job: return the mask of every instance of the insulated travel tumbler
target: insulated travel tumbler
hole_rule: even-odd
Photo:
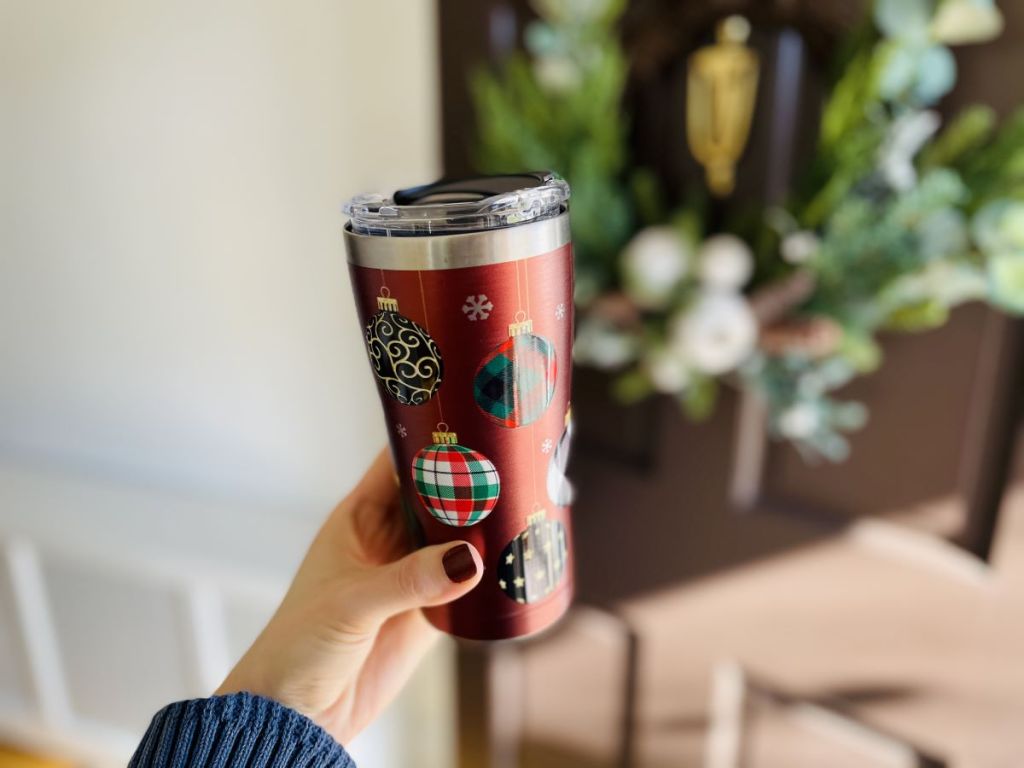
[[[541,172],[442,181],[385,195],[359,195],[344,206],[349,219],[344,234],[352,283],[372,374],[378,387],[407,518],[420,545],[467,539],[481,552],[485,570],[481,584],[456,602],[424,611],[434,626],[459,637],[490,640],[523,636],[547,628],[565,612],[573,593],[573,562],[569,508],[572,492],[564,474],[571,434],[570,390],[573,329],[573,281],[567,184],[551,173]]]

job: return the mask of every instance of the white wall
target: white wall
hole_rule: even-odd
[[[425,0],[163,0],[0,0],[0,738],[47,746],[96,764],[122,762],[153,706],[174,696],[202,694],[250,639],[280,593],[318,521],[356,479],[386,438],[352,305],[342,249],[340,203],[354,192],[428,181],[439,171],[434,4]],[[450,727],[450,650],[442,650],[401,705],[356,745],[356,755],[373,766],[408,765],[420,732]],[[424,766],[451,764],[443,749],[415,757]],[[147,655],[162,671],[148,675]]]
[[[433,4],[422,0],[341,1],[165,0],[0,0],[0,450],[173,488],[259,499],[329,501],[346,489],[384,438],[351,304],[340,236],[340,203],[354,192],[428,180],[438,171],[437,96]]]

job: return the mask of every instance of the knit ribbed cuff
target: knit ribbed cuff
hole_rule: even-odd
[[[129,768],[355,768],[355,764],[347,753],[326,731],[304,716],[269,699],[246,693],[179,702],[168,706],[156,714],[130,763]]]

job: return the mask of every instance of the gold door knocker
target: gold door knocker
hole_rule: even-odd
[[[731,194],[735,185],[735,165],[742,154],[748,139],[756,96],[759,64],[757,55],[746,43],[750,33],[750,24],[744,17],[735,15],[725,18],[716,27],[716,44],[703,47],[691,54],[688,64],[687,123],[687,137],[692,154],[705,168],[708,188],[715,197],[723,197]]]

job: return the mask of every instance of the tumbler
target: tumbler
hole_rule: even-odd
[[[573,490],[564,476],[571,436],[570,390],[573,329],[573,279],[567,184],[550,172],[538,172],[442,181],[385,195],[359,195],[343,207],[349,218],[344,233],[353,291],[371,368],[378,387],[407,520],[419,546],[465,539],[475,545],[484,560],[484,578],[471,592],[451,604],[424,610],[432,625],[458,637],[480,640],[506,639],[535,633],[553,624],[567,609],[573,594],[573,563],[569,509]]]

